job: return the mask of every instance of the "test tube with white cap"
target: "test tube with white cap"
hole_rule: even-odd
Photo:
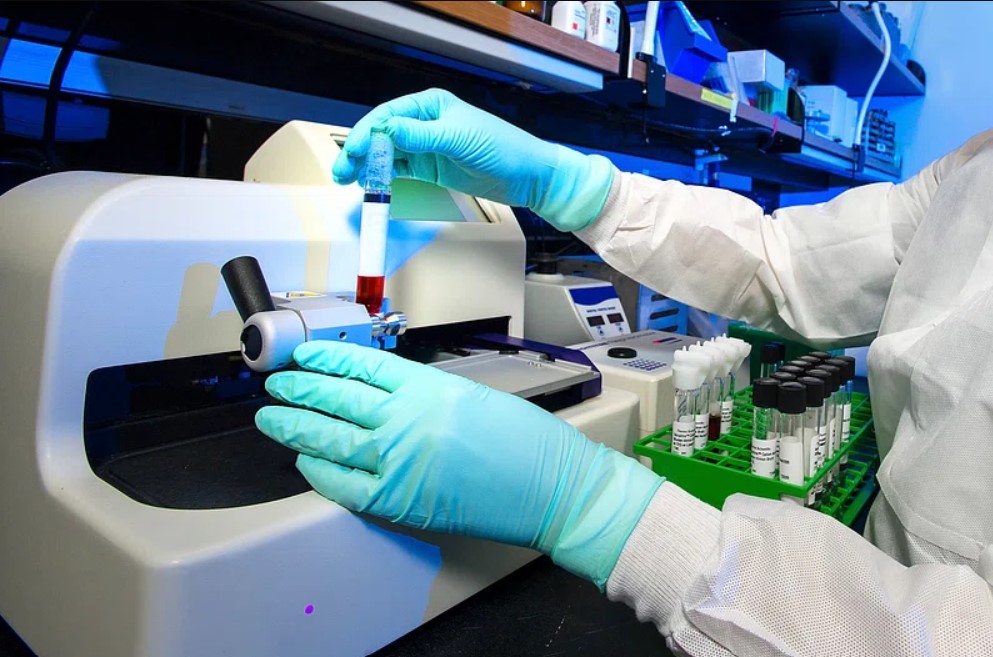
[[[693,349],[697,345],[692,345],[687,349],[686,347],[674,353],[674,360],[695,364],[705,376],[703,383],[698,387],[695,409],[694,421],[695,425],[695,450],[699,451],[706,447],[708,439],[710,388],[706,377],[710,375],[712,364],[712,356],[706,351],[699,348]]]
[[[676,351],[672,371],[672,380],[674,388],[674,409],[671,439],[671,452],[685,456],[692,456],[695,450],[696,438],[696,418],[700,387],[705,377],[704,369],[697,357],[690,357],[689,351]]]
[[[720,384],[720,435],[730,434],[733,415],[734,383],[733,371],[738,358],[738,348],[726,339],[722,340],[715,340],[714,344],[725,356],[721,367]]]
[[[725,351],[719,347],[713,340],[706,342],[701,346],[712,356],[712,370],[709,375],[711,388],[709,402],[708,439],[713,440],[718,438],[721,434],[722,407],[721,402],[724,392],[726,373],[725,369],[726,357]]]

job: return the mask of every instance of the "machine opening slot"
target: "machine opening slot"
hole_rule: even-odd
[[[248,369],[237,352],[103,368],[92,372],[87,381],[84,411],[84,446],[89,463],[95,474],[136,501],[159,507],[181,509],[207,509],[240,507],[277,500],[310,490],[310,486],[295,468],[296,453],[265,436],[254,427],[254,412],[271,401],[264,389],[265,377]]]

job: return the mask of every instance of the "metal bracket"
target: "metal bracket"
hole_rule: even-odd
[[[638,53],[637,58],[646,64],[646,77],[643,89],[643,93],[645,105],[651,108],[661,108],[665,106],[666,94],[666,84],[667,70],[665,66],[656,61],[654,57],[648,56],[643,53]]]

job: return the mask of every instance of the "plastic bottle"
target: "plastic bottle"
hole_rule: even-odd
[[[558,1],[553,4],[551,15],[551,25],[557,29],[584,40],[586,35],[587,13],[583,2],[577,1]]]
[[[621,14],[616,2],[610,1],[589,1],[584,3],[587,16],[585,40],[612,52],[616,52],[619,44]]]

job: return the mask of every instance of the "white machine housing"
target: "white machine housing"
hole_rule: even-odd
[[[572,345],[576,349],[584,353],[600,370],[605,386],[634,392],[639,398],[639,422],[638,437],[644,437],[673,422],[674,389],[672,383],[673,352],[701,341],[698,337],[652,330],[645,330],[626,335]],[[749,385],[749,366],[747,360],[736,373],[736,386],[739,391]]]
[[[525,291],[524,335],[528,339],[564,346],[585,341],[602,339],[631,333],[631,328],[617,292],[611,282],[593,278],[552,273],[548,274],[532,272],[526,276]]]
[[[245,182],[80,172],[54,174],[25,183],[0,197],[0,356],[7,378],[0,406],[0,614],[40,657],[198,657],[347,656],[369,654],[537,557],[534,551],[459,537],[409,530],[349,512],[312,491],[251,506],[197,510],[163,508],[137,502],[94,474],[83,447],[83,416],[88,376],[101,368],[237,352],[241,322],[218,271],[228,259],[248,253],[259,259],[272,290],[354,290],[361,188],[329,184],[330,164],[347,129],[293,122],[276,133],[247,167]],[[461,220],[434,221],[429,216],[391,223],[387,291],[392,307],[405,311],[412,328],[496,317],[509,317],[509,332],[519,337],[523,328],[525,240],[510,208],[434,188],[425,196],[458,209]],[[637,398],[629,393],[605,388],[601,395],[557,413],[592,438],[624,450],[635,433]]]

